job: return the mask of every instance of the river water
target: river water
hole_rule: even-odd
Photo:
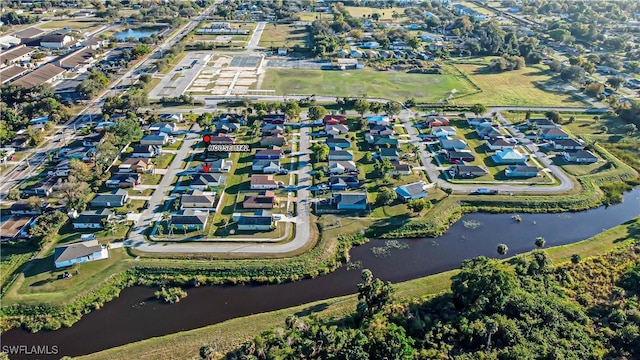
[[[360,278],[360,270],[348,270],[344,267],[330,274],[297,282],[275,285],[205,286],[188,290],[188,297],[175,304],[164,304],[153,297],[154,287],[134,287],[123,290],[118,298],[105,305],[102,309],[88,314],[70,328],[32,334],[22,329],[14,329],[2,335],[2,345],[49,346],[51,355],[29,355],[11,356],[10,359],[58,359],[64,355],[77,356],[153,337],[201,327],[234,318],[293,306],[355,292]],[[404,281],[457,268],[463,260],[481,255],[497,257],[496,246],[502,242],[509,247],[508,256],[533,250],[535,237],[545,237],[547,247],[572,243],[585,239],[640,215],[640,187],[625,194],[623,203],[582,212],[553,214],[520,214],[522,221],[517,223],[510,214],[494,214],[478,213],[466,215],[439,238],[399,240],[406,248],[393,248],[383,255],[376,255],[372,249],[385,247],[387,241],[375,240],[351,250],[351,262],[359,261],[381,279],[395,282]]]

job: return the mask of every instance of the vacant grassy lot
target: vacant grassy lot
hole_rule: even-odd
[[[156,163],[156,168],[161,169],[166,169],[171,163],[175,156],[175,154],[169,153],[163,153],[154,160],[155,165]]]
[[[101,27],[107,24],[103,22],[96,21],[96,18],[77,18],[79,19],[74,19],[56,20],[41,24],[38,24],[37,27],[45,30],[49,30],[69,28],[86,32],[94,31]]]
[[[365,94],[369,97],[379,97],[402,101],[410,98],[414,98],[419,101],[434,102],[446,97],[452,89],[456,89],[459,95],[472,92],[470,84],[462,78],[452,75],[413,74],[389,71],[377,71],[368,69],[348,71],[312,70],[290,69],[268,69],[262,84],[262,89],[275,89],[277,94],[310,94],[334,96],[361,96]]]
[[[7,283],[13,278],[14,274],[34,253],[34,249],[30,247],[15,247],[3,246],[1,254],[0,263],[2,270],[0,273],[0,287],[4,288]]]
[[[381,20],[392,20],[396,22],[401,22],[405,16],[404,14],[405,8],[399,7],[395,7],[382,9],[370,7],[364,7],[346,6],[347,11],[349,12],[351,16],[361,18],[365,17],[369,18],[371,14],[377,13]],[[395,19],[392,18],[395,12],[399,16]]]
[[[502,105],[561,106],[586,106],[582,101],[573,98],[569,95],[543,90],[537,87],[534,82],[539,82],[543,83],[549,81],[550,77],[546,72],[547,66],[534,66],[519,70],[500,73],[483,73],[484,66],[475,64],[456,64],[455,66],[470,78],[477,85],[484,91],[456,100],[460,103],[482,103],[486,105]]]
[[[292,47],[295,45],[306,46],[308,41],[309,35],[306,27],[296,27],[292,25],[276,24],[267,24],[265,27],[259,42],[259,46],[272,47],[282,47],[280,46]]]

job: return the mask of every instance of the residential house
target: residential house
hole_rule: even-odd
[[[15,201],[9,209],[10,214],[15,215],[38,215],[42,214],[42,211],[46,204],[44,204],[41,206],[32,207],[27,201]]]
[[[106,246],[99,244],[97,240],[89,240],[56,247],[54,251],[54,262],[55,268],[60,268],[82,263],[109,258],[109,253]]]
[[[453,165],[449,170],[450,175],[455,178],[474,178],[483,176],[489,173],[487,169],[483,167],[474,165]]]
[[[391,122],[388,116],[382,115],[374,115],[372,116],[368,116],[365,118],[368,124],[371,125],[380,125],[387,126],[391,125]]]
[[[352,58],[362,58],[363,56],[363,52],[356,49],[352,49],[354,50],[351,50],[350,55]]]
[[[283,114],[266,114],[265,116],[264,114],[262,121],[267,123],[278,124],[284,124],[285,122],[285,115]]]
[[[442,138],[446,138],[450,136],[455,136],[457,133],[456,129],[452,127],[446,126],[439,126],[431,129],[431,134],[437,137]]]
[[[162,146],[166,145],[169,141],[169,135],[165,133],[157,133],[159,134],[151,135],[147,135],[143,137],[140,141],[141,146],[142,145],[157,145]]]
[[[476,132],[480,138],[485,139],[496,138],[502,136],[502,135],[497,129],[492,126],[484,126],[480,125],[476,127]]]
[[[72,220],[74,230],[75,229],[100,229],[104,228],[104,222],[113,220],[114,216],[112,211],[108,209],[103,209],[99,210],[88,210],[84,211],[78,216]]]
[[[183,116],[181,113],[173,114],[169,113],[159,114],[159,119],[163,122],[168,122],[175,123],[171,126],[174,127],[174,132],[177,132],[178,130],[177,126],[175,124],[183,121]]]
[[[348,51],[344,49],[340,49],[336,51],[336,56],[342,58],[343,58],[349,55],[349,51]]]
[[[177,133],[179,130],[177,124],[174,122],[157,122],[159,123],[154,123],[148,126],[148,130],[151,132],[156,133],[164,133],[170,135]]]
[[[347,124],[347,120],[345,116],[341,115],[326,115],[323,119],[323,124],[326,125],[331,125],[342,124],[346,125]]]
[[[375,126],[371,126],[368,132],[368,134],[372,135],[385,136],[390,136],[395,134],[395,132],[391,126],[379,125],[373,125]]]
[[[446,152],[445,156],[449,162],[455,163],[460,161],[471,162],[475,160],[475,156],[469,151],[462,151],[450,150]]]
[[[391,136],[375,136],[371,139],[367,139],[368,142],[375,147],[397,147],[398,143],[398,139],[390,137]]]
[[[252,171],[259,171],[266,174],[272,174],[277,173],[281,169],[279,160],[265,160],[257,159],[253,161],[252,167]]]
[[[274,180],[273,175],[268,175],[252,174],[250,180],[250,188],[254,190],[273,189],[278,189],[278,184],[276,180]]]
[[[277,135],[275,136],[271,136],[263,137],[260,141],[261,146],[282,146],[284,145],[286,141],[284,136],[282,135]]]
[[[117,124],[113,121],[104,121],[100,122],[97,122],[99,123],[95,126],[94,131],[99,132],[101,132],[109,128],[111,128],[115,126]],[[113,119],[115,116],[115,115],[111,118]]]
[[[398,161],[400,157],[399,153],[396,148],[380,148],[378,151],[380,159],[384,160],[387,159],[394,161]]]
[[[223,136],[218,135],[220,136],[210,136],[209,144],[229,145],[235,143],[235,137]]]
[[[339,147],[335,147],[329,151],[328,160],[332,160],[336,161],[341,160],[345,161],[349,161],[354,159],[353,152],[349,150],[343,150]]]
[[[131,158],[151,158],[160,155],[161,151],[161,147],[152,145],[133,145],[133,151],[131,154]]]
[[[537,167],[533,166],[519,165],[508,166],[505,170],[505,177],[513,177],[526,178],[535,177],[539,175],[539,171]]]
[[[73,148],[66,148],[58,150],[58,157],[64,159],[69,159],[67,160],[75,159],[80,160],[84,162],[90,162],[95,154],[96,150],[95,148],[77,147]]]
[[[395,190],[399,198],[406,202],[419,199],[425,198],[428,196],[427,185],[423,180],[418,182],[412,183],[396,187]]]
[[[228,173],[233,165],[233,160],[219,159],[214,161],[201,164],[202,171],[205,173]]]
[[[330,137],[326,139],[326,144],[331,148],[339,147],[343,149],[348,148],[351,146],[350,140],[343,138]]]
[[[11,216],[5,220],[4,217],[0,227],[0,240],[4,241],[23,238],[30,238],[29,230],[33,224],[37,221],[37,217],[30,216],[26,215],[18,215],[16,216]]]
[[[490,157],[497,164],[525,164],[527,160],[527,155],[521,154],[518,150],[507,148],[509,149],[500,150]]]
[[[128,158],[123,161],[118,167],[119,172],[127,172],[148,173],[153,170],[153,165],[150,159],[146,158]]]
[[[114,173],[104,184],[109,188],[133,188],[137,185],[141,184],[141,175],[138,173]]]
[[[583,143],[574,139],[554,139],[556,140],[551,140],[550,143],[551,147],[556,150],[584,150],[585,146]]]
[[[120,207],[125,205],[129,198],[128,191],[124,189],[119,189],[110,194],[98,194],[91,200],[90,205],[93,207]]]
[[[187,209],[175,214],[171,214],[170,222],[170,226],[174,225],[177,230],[203,230],[206,226],[208,219],[208,212],[204,211],[200,211],[191,209]]]
[[[254,157],[255,159],[266,160],[280,160],[283,155],[282,151],[278,148],[274,149],[261,150],[256,152]]]
[[[541,134],[541,138],[548,140],[553,139],[553,140],[560,139],[568,139],[570,138],[569,134],[568,134],[561,129],[559,128],[547,128],[549,129],[544,129]]]
[[[391,164],[393,168],[391,172],[392,175],[411,175],[412,173],[412,166],[407,163],[399,161],[392,161]]]
[[[350,131],[349,130],[347,126],[343,124],[337,124],[333,125],[325,125],[325,132],[330,135],[335,136],[342,134],[346,134]]]
[[[492,124],[492,119],[487,117],[482,117],[478,118],[467,118],[466,120],[467,124],[471,126],[476,127],[483,124],[488,124],[490,127]]]
[[[226,177],[218,173],[203,173],[201,174],[195,174],[193,175],[189,186],[191,189],[204,191],[209,188],[223,186],[226,181]]]
[[[450,123],[448,118],[444,116],[427,116],[426,121],[427,125],[430,127],[449,126],[449,122]]]
[[[46,197],[50,196],[53,192],[54,188],[57,184],[60,179],[56,176],[57,177],[51,177],[41,181],[36,184],[32,187],[24,190],[20,193],[29,196],[37,196]]]
[[[439,137],[439,142],[442,149],[449,150],[457,150],[464,149],[468,146],[467,145],[466,141],[459,139],[454,139],[446,137],[441,137],[440,139]]]
[[[31,58],[31,54],[35,52],[34,48],[22,44],[13,47],[4,51],[0,55],[0,67],[4,67],[13,64],[19,64],[23,62],[28,62]]]
[[[245,196],[242,204],[244,209],[272,209],[275,205],[276,201],[275,192],[268,190],[260,191],[257,195],[253,195]]]
[[[332,190],[345,190],[348,188],[357,188],[359,185],[359,181],[357,176],[331,176],[329,180],[329,188]]]
[[[267,210],[259,210],[253,213],[255,214],[249,216],[245,215],[236,216],[237,222],[238,230],[243,231],[270,231],[273,224],[273,217],[271,211]]]
[[[205,193],[200,190],[193,190],[191,194],[185,194],[180,197],[181,210],[192,209],[210,212],[211,211],[215,211],[214,205],[216,196],[215,193]]]
[[[589,151],[585,150],[577,150],[575,151],[565,151],[561,154],[565,161],[575,163],[594,163],[598,161],[598,158],[594,154]]]
[[[284,125],[280,124],[264,123],[263,124],[261,128],[261,133],[263,136],[272,135],[276,135],[283,134],[285,129],[284,130]]]
[[[545,118],[535,118],[533,119],[528,119],[526,123],[527,125],[539,128],[540,129],[545,129],[560,128],[560,126],[549,119]]]
[[[497,137],[499,138],[491,138],[487,140],[486,141],[487,147],[492,150],[496,150],[513,149],[516,145],[512,142],[508,141],[501,137]]]
[[[338,174],[342,174],[357,171],[357,167],[355,162],[353,161],[329,161],[329,172],[331,175]]]
[[[240,124],[236,123],[219,123],[215,125],[216,131],[217,133],[222,134],[226,134],[236,132],[240,129]]]
[[[338,210],[367,210],[367,193],[356,193],[344,192],[336,195],[334,199]]]

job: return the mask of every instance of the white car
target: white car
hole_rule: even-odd
[[[272,216],[275,221],[278,221],[283,219],[283,216],[278,214],[275,214]]]

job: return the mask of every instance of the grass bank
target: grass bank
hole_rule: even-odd
[[[287,317],[294,314],[300,317],[316,316],[326,319],[339,318],[354,311],[357,301],[356,294],[306,304],[295,307],[230,320],[202,328],[154,338],[84,356],[79,358],[83,360],[96,360],[120,358],[157,359],[189,358],[197,357],[200,346],[215,342],[221,354],[275,326],[281,326]],[[640,217],[613,228],[581,242],[547,249],[546,253],[556,265],[569,262],[574,254],[580,255],[583,259],[603,254],[629,245],[628,239],[640,240]],[[457,270],[442,273],[396,284],[397,296],[408,299],[427,298],[449,290],[451,283],[451,277],[456,274]],[[517,257],[527,256],[527,252]]]

